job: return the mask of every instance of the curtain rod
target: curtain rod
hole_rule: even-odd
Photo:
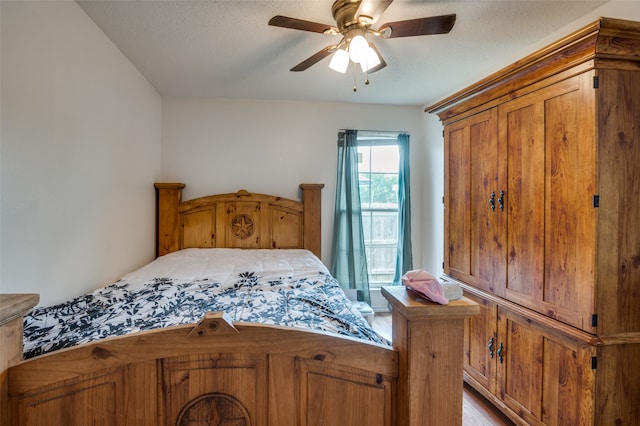
[[[406,131],[391,131],[369,130],[346,129],[345,129],[340,129],[339,132],[344,132],[347,130],[357,130],[359,136],[391,136],[393,135],[397,137],[397,135],[402,134],[410,134],[410,132]]]

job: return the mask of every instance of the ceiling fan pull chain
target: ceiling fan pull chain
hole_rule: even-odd
[[[353,78],[354,84],[353,91],[356,92],[357,92],[357,82],[356,78],[357,68],[357,64],[355,63],[353,63]]]

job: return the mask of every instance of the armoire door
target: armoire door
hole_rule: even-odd
[[[505,159],[501,157],[497,135],[497,109],[493,108],[445,126],[445,135],[445,273],[481,289],[500,295],[504,295],[506,251],[505,239],[506,227],[506,213],[503,208],[504,177]]]
[[[497,338],[497,305],[483,298],[467,292],[466,291],[464,296],[477,303],[480,307],[480,313],[477,315],[465,320],[464,355],[464,369],[467,374],[490,393],[496,394],[496,382],[495,373],[498,347]]]
[[[508,160],[506,200],[507,212],[507,269],[506,298],[549,316],[585,330],[589,330],[594,301],[595,240],[596,210],[593,205],[596,186],[595,135],[593,73],[584,73],[508,102],[499,107],[499,133],[501,142],[505,140]]]
[[[594,414],[593,397],[595,374],[592,364],[592,357],[596,352],[586,341],[577,337],[573,338],[558,332],[550,330],[508,309],[498,307],[498,344],[497,377],[499,398],[514,412],[531,424],[560,425],[573,425],[584,424],[592,419]]]

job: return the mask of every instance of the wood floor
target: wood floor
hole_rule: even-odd
[[[473,389],[465,384],[463,396],[463,418],[462,422],[463,426],[510,426],[514,424],[492,405],[482,396]],[[373,326],[379,334],[391,341],[391,313],[376,313],[374,316]]]

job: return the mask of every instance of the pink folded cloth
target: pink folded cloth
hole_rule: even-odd
[[[406,272],[401,278],[404,285],[409,288],[418,293],[422,296],[432,301],[441,304],[446,305],[450,302],[444,295],[444,291],[439,281],[432,275],[423,270],[419,269]]]

